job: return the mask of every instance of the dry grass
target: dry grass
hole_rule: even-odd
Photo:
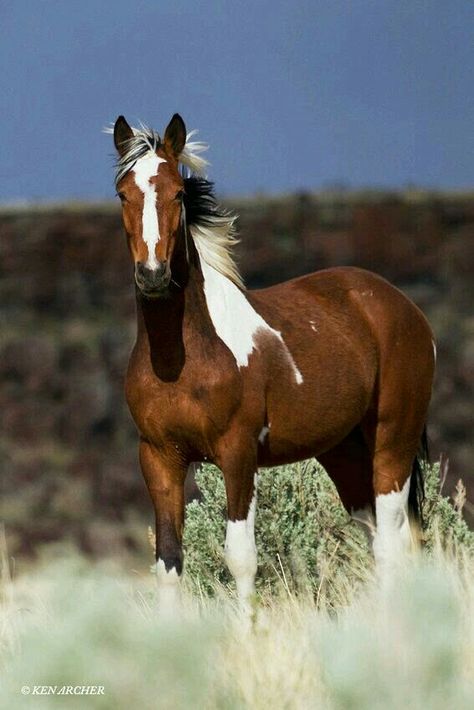
[[[366,585],[356,593],[350,584],[339,581],[338,606],[327,604],[323,590],[316,605],[314,597],[292,594],[282,581],[280,593],[262,593],[257,600],[255,623],[248,630],[235,608],[231,589],[219,588],[213,600],[185,594],[182,614],[175,620],[160,619],[155,606],[154,581],[149,574],[124,574],[112,566],[94,567],[78,557],[59,559],[12,580],[3,550],[0,629],[0,649],[2,708],[129,708],[262,708],[358,708],[398,708],[460,709],[474,707],[472,672],[474,665],[474,572],[472,560],[461,550],[448,554],[437,548],[429,559],[417,559],[408,563],[392,591],[382,592],[368,574]],[[70,697],[21,695],[21,686],[104,685],[104,696]]]

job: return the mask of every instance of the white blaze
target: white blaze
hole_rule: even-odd
[[[150,183],[150,179],[158,174],[159,164],[167,161],[158,156],[152,151],[151,151],[138,160],[134,168],[135,182],[144,195],[143,211],[142,216],[142,236],[147,246],[148,254],[147,267],[152,269],[157,267],[157,263],[155,253],[155,249],[160,238],[158,217],[156,205],[156,194],[155,185]]]
[[[285,353],[293,372],[296,383],[301,385],[303,378],[280,332],[270,327],[261,316],[256,312],[243,293],[233,282],[201,259],[201,265],[204,278],[204,289],[209,313],[217,334],[233,354],[238,367],[248,366],[248,359],[255,347],[255,337],[260,332],[267,333],[278,340]]]

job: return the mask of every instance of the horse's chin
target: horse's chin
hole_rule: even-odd
[[[148,300],[157,300],[169,298],[170,294],[169,284],[163,287],[154,289],[143,289],[137,286],[138,291],[141,297]]]

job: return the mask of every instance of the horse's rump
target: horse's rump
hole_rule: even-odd
[[[420,311],[397,289],[379,276],[357,268],[341,267],[310,274],[260,291],[248,292],[249,300],[271,326],[280,332],[302,375],[303,381],[299,387],[274,350],[267,353],[261,348],[269,373],[266,390],[265,426],[269,429],[260,454],[261,461],[272,463],[319,454],[340,442],[371,412],[378,409],[381,384],[392,380],[394,372],[398,385],[382,393],[382,406],[394,410],[406,406],[403,397],[407,390],[413,393],[419,385],[418,360],[424,362],[431,357],[431,331]]]

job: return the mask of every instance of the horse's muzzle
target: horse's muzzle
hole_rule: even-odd
[[[149,268],[145,263],[138,261],[135,265],[135,281],[139,289],[144,296],[152,298],[160,297],[166,293],[171,279],[171,272],[167,261],[159,262],[155,268]]]

